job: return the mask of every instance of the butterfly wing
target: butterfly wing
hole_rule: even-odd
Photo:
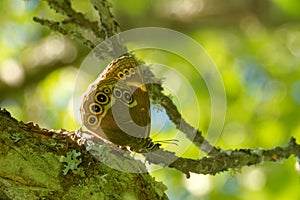
[[[148,138],[150,131],[150,103],[148,93],[144,84],[140,69],[135,59],[131,56],[123,56],[110,64],[101,76],[100,81],[96,81],[85,96],[81,109],[82,120],[84,125],[95,135],[109,140],[117,145],[126,146],[133,146],[137,140],[141,138]]]
[[[137,137],[148,137],[150,133],[150,102],[148,92],[144,84],[144,80],[141,71],[141,67],[133,56],[122,56],[115,61],[111,63],[102,75],[103,78],[109,78],[114,77],[118,79],[117,85],[119,85],[125,88],[131,93],[129,94],[125,92],[123,98],[128,101],[131,95],[136,102],[136,104],[129,106],[129,109],[132,121],[138,126],[142,127],[146,127],[148,129],[143,129],[143,133],[137,134],[136,133]]]
[[[145,104],[141,105],[139,101],[142,97],[139,90],[131,91],[130,87],[129,88],[124,82],[121,88],[120,84],[118,84],[114,88],[112,97],[113,103],[108,110],[106,114],[101,120],[101,127],[109,140],[116,144],[123,146],[130,146],[134,145],[136,141],[142,138],[148,137],[150,129],[150,119],[149,115],[146,110]]]
[[[98,81],[96,80],[90,87],[87,93],[84,95],[80,110],[82,122],[84,126],[94,134],[95,136],[100,137],[107,139],[106,135],[100,125],[103,118],[106,116],[107,112],[111,106],[112,102],[112,92],[115,85],[118,79],[110,78],[107,79]]]

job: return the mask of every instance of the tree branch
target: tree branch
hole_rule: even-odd
[[[214,175],[221,172],[226,171],[230,169],[235,169],[258,164],[261,164],[266,161],[275,162],[280,162],[288,158],[292,155],[300,159],[300,145],[296,143],[296,139],[292,137],[288,143],[288,144],[282,147],[276,147],[272,149],[266,150],[261,148],[255,149],[247,149],[227,150],[223,150],[217,154],[211,157],[204,157],[198,160],[176,157],[174,153],[172,152],[161,150],[155,152],[151,152],[145,155],[147,160],[152,163],[164,165],[166,163],[172,163],[168,166],[184,172],[188,178],[190,176],[190,172],[200,174],[207,174]]]

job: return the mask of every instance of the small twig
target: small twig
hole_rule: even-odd
[[[90,1],[94,6],[94,7],[98,12],[101,24],[103,27],[107,37],[111,37],[119,33],[120,32],[120,28],[118,23],[113,15],[110,10],[112,6],[111,5],[108,1],[104,0],[98,1],[100,0],[90,0]]]
[[[149,91],[151,100],[155,102],[159,103],[165,108],[166,112],[170,119],[176,126],[176,128],[184,133],[185,133],[186,137],[192,141],[197,147],[206,153],[211,156],[218,155],[216,154],[220,153],[220,149],[212,145],[206,140],[202,134],[202,132],[193,127],[184,120],[172,100],[167,96],[163,94],[163,90],[164,90],[160,82],[150,70],[149,68],[145,67],[143,72],[145,77],[149,83],[153,83],[154,84],[149,84],[148,83],[147,88]]]
[[[47,0],[48,4],[52,8],[57,12],[66,16],[69,22],[76,26],[78,28],[90,31],[94,33],[97,37],[98,38],[103,40],[107,36],[104,29],[98,26],[98,22],[93,22],[88,19],[85,18],[84,14],[81,13],[74,10],[72,7],[70,0],[59,1],[55,0]]]
[[[57,31],[65,35],[69,35],[72,37],[76,38],[80,41],[85,45],[92,49],[98,44],[102,42],[106,39],[120,32],[119,25],[110,11],[111,7],[110,3],[105,0],[91,0],[91,2],[98,13],[99,17],[99,21],[92,21],[86,18],[84,14],[73,9],[72,5],[70,0],[61,1],[53,0],[46,0],[49,6],[53,9],[58,13],[62,14],[66,18],[61,21],[54,21],[37,17],[32,18],[34,21],[39,23],[48,27],[52,30]],[[101,57],[99,58],[110,56],[114,58],[119,54],[116,52],[126,52],[126,47],[122,43],[120,39],[116,36],[113,42],[104,43],[107,45],[101,47],[106,48],[96,56]]]
[[[95,46],[95,45],[92,41],[88,39],[78,32],[73,31],[69,31],[62,26],[60,22],[52,21],[47,19],[43,19],[36,17],[35,17],[32,19],[36,22],[40,23],[40,24],[48,27],[52,30],[59,32],[64,35],[69,35],[69,36],[77,38],[80,41],[85,45],[91,48],[94,48]]]

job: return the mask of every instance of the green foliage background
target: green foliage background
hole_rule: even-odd
[[[227,114],[223,132],[218,141],[217,145],[223,148],[269,148],[285,144],[292,135],[300,142],[300,26],[299,1],[295,0],[252,1],[194,0],[147,0],[141,1],[133,0],[121,1],[113,0],[113,10],[123,30],[146,26],[156,26],[170,28],[186,34],[193,38],[203,46],[217,66],[223,79],[227,96]],[[73,115],[73,92],[79,67],[85,56],[89,53],[89,49],[83,46],[77,41],[51,32],[46,28],[33,22],[32,16],[46,16],[52,19],[61,19],[61,16],[52,12],[43,1],[1,0],[0,5],[0,67],[0,106],[6,108],[19,120],[32,121],[46,128],[75,130],[79,126]],[[297,199],[300,195],[300,182],[299,173],[296,169],[296,158],[291,158],[283,162],[267,163],[213,176],[193,175],[189,181],[180,172],[169,169],[162,169],[152,173],[156,178],[163,181],[168,187],[168,196],[172,199]],[[210,109],[209,94],[202,80],[187,77],[192,85],[200,85],[204,91],[198,95],[199,107],[201,115],[198,129],[206,131],[210,120]],[[159,56],[171,66],[180,65],[180,61],[171,55],[145,51],[138,54],[145,60]],[[76,9],[85,13],[92,18],[96,17],[87,1],[73,0]],[[183,116],[189,121],[194,120],[193,111],[195,105],[187,104],[182,107]],[[183,156],[197,158],[201,154],[195,147],[191,146]],[[170,125],[168,131],[158,139],[167,139],[176,129]],[[181,85],[177,95],[184,96],[185,85]],[[172,150],[177,150],[173,145]]]

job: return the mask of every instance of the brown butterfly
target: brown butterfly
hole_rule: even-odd
[[[117,59],[108,65],[108,66],[100,76],[100,79],[93,83],[85,95],[81,107],[81,116],[83,124],[91,133],[97,137],[104,138],[117,145],[123,147],[128,147],[133,151],[143,153],[156,150],[159,148],[160,144],[152,142],[151,138],[149,137],[150,131],[150,124],[151,120],[150,115],[150,104],[148,92],[141,73],[141,68],[135,58],[130,55],[126,55]]]

